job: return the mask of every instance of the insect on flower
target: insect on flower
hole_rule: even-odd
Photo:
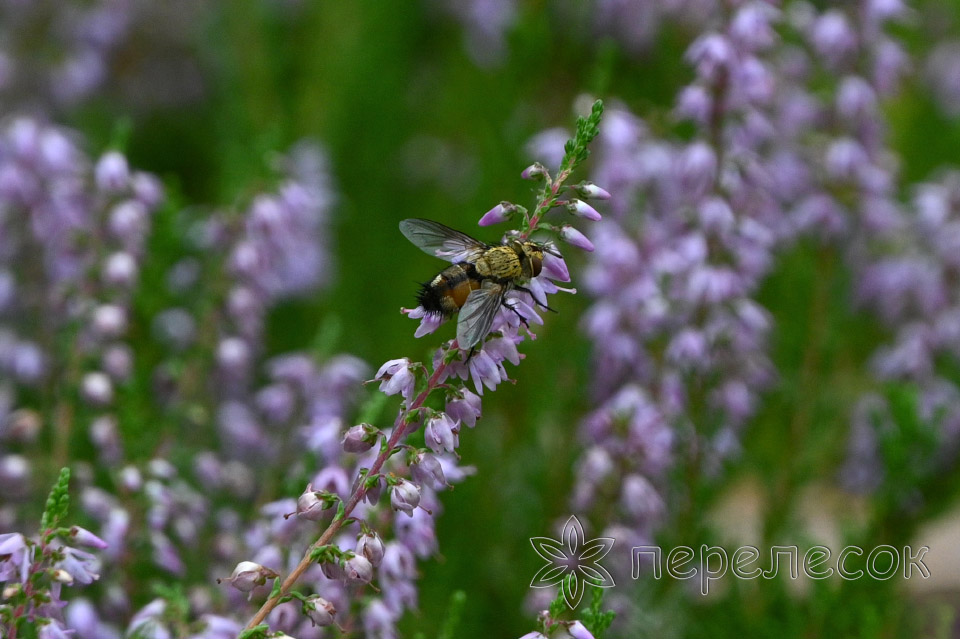
[[[486,336],[500,307],[505,306],[515,312],[525,324],[524,317],[506,302],[506,294],[513,289],[533,294],[521,284],[539,275],[542,269],[544,252],[560,257],[551,247],[540,243],[507,239],[500,245],[487,244],[437,222],[423,219],[408,219],[400,222],[400,229],[404,236],[424,252],[453,263],[423,285],[416,298],[425,312],[448,318],[458,313],[457,340],[460,348],[472,348]]]

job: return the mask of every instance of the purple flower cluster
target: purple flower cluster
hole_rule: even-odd
[[[915,419],[928,431],[935,445],[929,450],[922,450],[922,442],[915,442],[918,451],[915,463],[927,472],[938,472],[955,464],[960,446],[960,389],[950,374],[950,364],[960,358],[960,303],[955,284],[960,271],[957,251],[960,228],[960,174],[950,170],[935,181],[916,185],[908,210],[898,217],[894,242],[892,233],[884,237],[873,237],[872,254],[859,262],[857,289],[860,303],[874,312],[892,333],[891,341],[877,349],[871,361],[872,372],[880,383],[907,383],[916,389]],[[854,413],[847,460],[842,477],[846,485],[859,491],[869,491],[878,487],[886,477],[879,442],[906,426],[896,422],[887,398],[879,392],[869,392],[861,398]]]
[[[96,0],[92,2],[38,0],[27,2],[8,0],[0,3],[0,103],[3,107],[44,112],[73,107],[99,92],[118,91],[132,103],[153,105],[185,102],[198,96],[202,89],[198,65],[189,52],[187,37],[191,23],[202,11],[202,3],[182,1],[158,5],[140,0]],[[127,50],[133,41],[149,55],[130,56]]]
[[[718,3],[714,0],[649,0],[641,2],[629,0],[595,0],[592,10],[596,30],[602,35],[613,37],[629,52],[637,54],[649,51],[656,43],[664,25],[679,26],[692,30],[700,29],[715,13]]]
[[[475,64],[484,67],[494,66],[501,62],[507,53],[506,33],[516,20],[516,5],[510,0],[469,0],[465,2],[451,2],[446,0],[438,3],[438,7],[458,20],[464,30],[464,45],[469,55]]]
[[[41,520],[39,533],[33,537],[27,537],[20,533],[0,533],[0,585],[2,592],[0,603],[0,633],[11,639],[17,636],[37,636],[47,638],[66,637],[73,633],[66,628],[63,610],[66,603],[62,598],[62,586],[87,586],[100,578],[100,561],[93,553],[76,548],[80,546],[100,551],[107,547],[107,543],[88,530],[78,526],[66,527],[62,525],[69,511],[69,469],[63,468],[48,498]]]
[[[772,24],[779,14],[767,3],[751,2],[741,4],[721,29],[704,31],[690,46],[686,56],[696,72],[696,80],[679,93],[676,113],[696,126],[699,135],[685,143],[654,136],[641,120],[624,109],[611,110],[600,132],[594,178],[610,189],[612,215],[598,225],[595,237],[598,246],[586,275],[586,287],[597,300],[585,316],[584,327],[594,344],[597,409],[584,420],[583,435],[589,445],[580,462],[572,506],[579,512],[589,512],[598,503],[616,503],[618,515],[605,523],[636,543],[647,543],[666,511],[662,491],[664,473],[676,455],[696,452],[693,464],[714,473],[720,460],[737,451],[738,432],[756,409],[759,392],[774,379],[765,348],[771,323],[767,312],[751,298],[770,265],[780,207],[765,179],[769,171],[766,150],[774,134],[767,120],[775,93],[769,53],[775,41]]]
[[[593,240],[598,247],[584,281],[595,301],[583,321],[594,347],[596,408],[582,423],[587,447],[580,460],[571,504],[576,512],[597,514],[606,534],[623,540],[626,547],[647,543],[667,515],[665,490],[678,506],[688,502],[693,487],[668,485],[665,471],[678,462],[695,469],[692,476],[717,474],[725,460],[738,452],[740,431],[756,412],[763,392],[776,378],[767,351],[772,317],[754,298],[777,253],[803,236],[838,244],[852,256],[863,249],[866,239],[899,229],[899,206],[893,201],[896,165],[884,144],[879,100],[894,91],[907,65],[906,53],[884,28],[906,14],[901,3],[868,1],[846,9],[819,11],[805,2],[792,3],[782,11],[771,3],[753,0],[705,15],[685,57],[696,73],[693,82],[678,92],[673,115],[694,125],[696,133],[688,142],[655,133],[626,108],[610,110],[601,131],[593,177],[611,191],[610,214],[597,225]],[[547,144],[557,136],[543,135],[536,144]]]
[[[93,523],[105,548],[101,562],[65,546],[60,580],[88,584],[94,572],[102,577],[98,599],[77,599],[53,618],[86,635],[109,638],[136,632],[141,636],[186,636],[164,598],[134,610],[145,593],[126,582],[133,567],[149,564],[183,583],[202,636],[235,636],[241,625],[222,615],[222,594],[212,583],[245,554],[278,568],[287,567],[311,542],[310,517],[284,518],[300,510],[295,500],[267,502],[251,521],[244,503],[273,496],[268,488],[278,466],[287,468],[286,483],[312,477],[314,490],[349,497],[357,457],[344,454],[339,441],[367,366],[346,355],[320,360],[297,352],[264,359],[264,321],[269,308],[283,298],[312,292],[331,278],[326,238],[332,199],[324,156],[317,147],[303,142],[277,161],[286,177],[275,193],[257,195],[239,226],[230,221],[236,216],[215,214],[187,227],[200,257],[187,257],[172,266],[167,279],[170,293],[185,301],[146,319],[158,341],[169,347],[169,358],[156,369],[158,394],[170,417],[190,428],[216,423],[218,438],[198,429],[191,474],[166,460],[179,454],[176,442],[165,442],[152,460],[132,457],[117,401],[133,371],[135,348],[125,339],[135,327],[134,304],[153,214],[163,196],[157,179],[130,169],[124,155],[110,151],[92,163],[80,148],[78,135],[28,118],[6,120],[0,132],[0,421],[5,424],[0,451],[3,529],[26,524],[30,515],[16,504],[32,497],[30,452],[41,443],[41,406],[52,405],[54,448],[65,447],[78,429],[93,445],[97,466],[75,460],[83,510]],[[381,599],[393,619],[415,602],[413,557],[434,553],[433,521],[422,512],[440,512],[428,485],[418,497],[422,509],[396,528],[396,540],[363,540],[341,575],[316,571],[316,590],[350,616],[347,588],[365,578],[364,560],[382,567],[381,584],[392,583]],[[214,313],[193,306],[186,292],[210,285],[200,279],[205,271],[228,274],[221,309]],[[275,625],[305,638],[321,632],[307,628],[335,609],[314,601],[308,616],[276,614]],[[432,471],[437,490],[462,476],[452,467],[444,477],[441,462],[425,456],[421,464]],[[206,567],[200,582],[189,584],[190,566],[199,561]],[[245,617],[244,601],[235,601],[230,616]],[[391,512],[376,514],[371,505],[367,518],[388,521]],[[24,538],[13,532],[3,538],[8,545]],[[340,543],[353,553],[354,543],[345,537]],[[204,362],[212,362],[212,376],[204,373]],[[221,267],[216,255],[229,256]]]
[[[64,615],[63,607],[67,605],[62,598],[62,587],[86,586],[99,579],[100,561],[93,553],[64,544],[65,539],[76,545],[102,550],[107,544],[89,531],[75,526],[68,531],[46,531],[39,539],[28,538],[19,533],[0,534],[0,583],[3,587],[4,603],[0,605],[0,627],[6,636],[12,637],[23,622],[33,624],[39,637],[51,639],[70,636],[71,625]]]
[[[109,415],[116,387],[129,379],[134,361],[131,348],[125,341],[128,332],[131,297],[136,285],[152,215],[162,199],[162,187],[154,176],[130,170],[124,155],[110,151],[93,164],[79,147],[71,133],[22,116],[6,121],[0,131],[0,381],[0,417],[17,425],[5,433],[0,466],[6,470],[14,494],[29,469],[24,459],[10,449],[32,444],[40,431],[39,403],[21,404],[23,395],[46,397],[53,391],[51,369],[69,366],[76,392],[87,406],[92,421],[81,425],[106,457],[117,456],[116,428]],[[65,446],[74,425],[69,411],[58,410],[56,416],[60,444]],[[74,336],[66,346],[60,336],[68,334]]]
[[[110,56],[123,43],[129,32],[133,1],[101,1],[89,4],[70,2],[63,6],[53,2],[3,2],[0,6],[3,48],[0,52],[0,93],[9,99],[26,98],[34,100],[42,96],[64,105],[75,103],[99,88],[106,79]],[[41,54],[30,38],[48,37],[55,55]]]

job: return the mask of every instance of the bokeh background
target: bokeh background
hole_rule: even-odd
[[[519,173],[535,159],[548,164],[574,119],[597,97],[607,104],[606,126],[580,178],[628,175],[634,168],[616,152],[617,135],[678,145],[704,137],[702,125],[676,115],[680,90],[705,76],[690,45],[712,30],[725,33],[741,2],[432,0],[411,3],[315,2],[291,0],[30,2],[0,2],[0,101],[8,165],[16,151],[15,123],[23,116],[64,133],[93,168],[104,152],[121,151],[132,168],[158,176],[164,191],[136,248],[138,281],[124,296],[123,340],[135,357],[106,402],[81,385],[97,351],[84,350],[84,314],[56,296],[43,260],[20,247],[0,256],[0,272],[18,284],[0,315],[1,465],[6,476],[0,529],[30,531],[60,465],[73,466],[78,496],[98,487],[123,502],[130,521],[124,570],[77,592],[98,609],[98,633],[123,632],[134,613],[160,594],[186,599],[187,619],[209,611],[245,618],[212,583],[210,552],[221,529],[243,529],[262,505],[297,495],[325,458],[307,455],[294,475],[242,454],[234,455],[255,470],[236,492],[207,484],[196,457],[213,449],[225,464],[224,439],[241,436],[222,425],[215,360],[231,314],[221,306],[237,275],[229,243],[196,239],[242,228],[257,198],[311,162],[321,162],[323,204],[302,230],[307,246],[281,246],[295,264],[300,250],[319,275],[290,272],[291,285],[265,300],[252,337],[253,387],[270,381],[264,361],[295,350],[325,362],[345,352],[368,366],[352,383],[344,425],[370,414],[387,424],[398,401],[374,401],[376,386],[360,386],[386,360],[403,356],[426,361],[452,328],[415,340],[414,323],[397,312],[441,265],[406,242],[396,227],[402,218],[427,217],[494,242],[498,231],[475,226],[480,216],[503,199],[532,206],[533,188]],[[864,240],[856,220],[837,233],[799,232],[769,249],[770,262],[744,294],[769,312],[770,328],[762,347],[774,374],[751,390],[751,406],[714,456],[711,410],[690,413],[673,435],[674,462],[624,498],[616,487],[629,466],[588,504],[571,505],[589,467],[590,417],[612,393],[596,380],[608,365],[584,319],[600,295],[584,283],[588,269],[610,269],[611,233],[597,234],[595,256],[565,249],[577,295],[560,295],[509,382],[484,397],[483,420],[461,434],[460,456],[476,473],[440,495],[435,552],[418,564],[418,606],[399,620],[400,636],[437,636],[448,615],[452,592],[465,592],[456,637],[519,636],[533,629],[542,598],[528,587],[541,562],[528,538],[553,534],[572,511],[581,512],[589,535],[601,534],[627,510],[643,543],[756,545],[765,561],[771,544],[930,545],[935,587],[912,580],[726,581],[706,598],[687,582],[626,579],[607,602],[621,613],[609,636],[960,637],[960,563],[950,564],[960,527],[950,516],[957,506],[957,346],[925,334],[912,351],[900,349],[899,370],[935,369],[943,401],[930,400],[921,374],[878,375],[877,351],[920,320],[876,309],[897,292],[863,293],[875,246],[894,255],[914,237],[903,225]],[[913,207],[917,186],[960,162],[960,7],[953,2],[777,3],[776,43],[759,48],[783,91],[797,83],[825,105],[834,103],[842,76],[861,73],[871,84],[876,102],[846,130],[841,118],[800,120],[798,135],[773,127],[809,151],[813,170],[829,163],[815,153],[824,138],[859,139],[890,178],[881,203],[866,189],[824,180],[851,221],[893,201],[907,226],[926,209]],[[167,534],[180,569],[156,559],[164,543],[133,540],[155,503],[137,501],[122,472],[159,458],[175,467],[157,475],[185,482],[210,514],[228,504],[235,518]],[[857,41],[836,68],[790,78],[784,59],[804,48],[803,29],[830,12],[846,16]],[[913,270],[882,281],[900,292],[937,280],[928,316],[950,308],[958,293],[948,249],[930,249],[919,261],[937,273],[925,279]],[[596,208],[634,231],[641,247],[663,239],[638,229],[648,205],[621,192],[625,177]],[[898,46],[904,68],[890,88],[872,71],[886,42]],[[933,236],[953,234],[956,183],[943,178],[944,227]],[[0,217],[0,231],[14,237],[38,210]],[[223,576],[246,555],[239,541],[216,557]],[[88,497],[76,520],[99,532],[102,522]],[[31,378],[22,348],[32,338],[40,372]],[[652,352],[667,352],[661,334],[638,338]],[[713,384],[725,375],[722,363],[694,385]],[[862,404],[866,394],[883,404],[883,419]],[[266,441],[295,437],[262,424]],[[110,585],[122,584],[127,600],[114,602]],[[71,321],[48,320],[53,308],[65,309]],[[105,414],[114,426],[90,429]],[[121,457],[103,452],[117,441]],[[651,393],[649,376],[634,379]],[[59,431],[68,410],[71,432]]]

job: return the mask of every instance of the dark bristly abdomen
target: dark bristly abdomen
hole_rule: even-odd
[[[449,266],[429,282],[422,284],[421,289],[418,293],[417,299],[420,305],[428,312],[449,316],[457,312],[464,304],[470,292],[480,287],[481,279],[477,276],[472,264],[465,262]]]

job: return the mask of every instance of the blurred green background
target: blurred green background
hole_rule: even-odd
[[[400,306],[412,306],[416,286],[443,266],[406,243],[396,226],[405,217],[427,217],[493,241],[497,233],[477,231],[476,220],[501,199],[531,204],[531,186],[518,175],[534,159],[523,150],[527,141],[542,129],[572,124],[572,106],[583,93],[623,104],[665,132],[674,126],[666,116],[678,89],[692,76],[682,57],[691,35],[666,26],[646,54],[632,54],[590,30],[587,4],[521,3],[500,63],[481,68],[466,53],[461,25],[432,4],[244,1],[200,13],[187,40],[200,63],[205,85],[199,99],[166,107],[133,108],[110,90],[71,114],[67,122],[88,133],[94,151],[123,139],[132,165],[161,175],[172,195],[155,228],[145,279],[158,281],[179,256],[163,252],[180,231],[183,205],[237,208],[270,182],[268,156],[307,136],[319,140],[328,150],[339,203],[335,211],[333,251],[337,272],[332,289],[314,299],[283,304],[269,317],[269,348],[276,353],[321,342],[331,352],[351,352],[375,366],[394,357],[426,358],[453,327],[444,326],[436,337],[413,339],[414,323],[397,313]],[[518,381],[485,396],[483,422],[462,436],[460,454],[479,473],[445,495],[438,529],[441,557],[422,565],[420,613],[401,627],[435,636],[453,590],[465,590],[468,599],[458,637],[519,636],[533,627],[521,603],[540,564],[527,539],[551,533],[552,522],[566,516],[580,419],[590,408],[589,345],[576,328],[589,299],[561,294],[550,303],[559,311],[524,349],[527,359],[511,372]],[[783,256],[760,297],[777,318],[772,354],[782,377],[759,418],[745,433],[746,454],[734,464],[733,478],[759,478],[775,507],[768,515],[764,541],[776,542],[793,524],[791,508],[800,489],[813,480],[832,481],[845,447],[850,402],[868,384],[862,365],[883,333],[872,320],[853,311],[842,259],[827,250],[802,244]],[[898,606],[897,584],[845,584],[827,586],[799,605],[780,588],[733,590],[726,599],[694,604],[696,623],[669,587],[643,595],[652,607],[650,633],[670,637],[670,615],[685,615],[686,636],[833,636],[829,622],[843,618],[844,636],[912,636]],[[900,98],[886,106],[891,143],[902,158],[903,177],[911,182],[960,157],[960,125],[943,117],[914,76]],[[905,522],[894,513],[880,514],[872,534],[908,543],[917,522],[955,500],[956,476],[937,479],[938,509]],[[696,512],[692,529],[670,532],[677,544],[712,538],[708,526]],[[921,51],[924,37],[913,30],[904,36],[911,47]],[[582,258],[574,253],[568,262],[576,286]],[[706,505],[724,490],[721,484],[702,499]],[[163,302],[140,301],[145,314]]]

